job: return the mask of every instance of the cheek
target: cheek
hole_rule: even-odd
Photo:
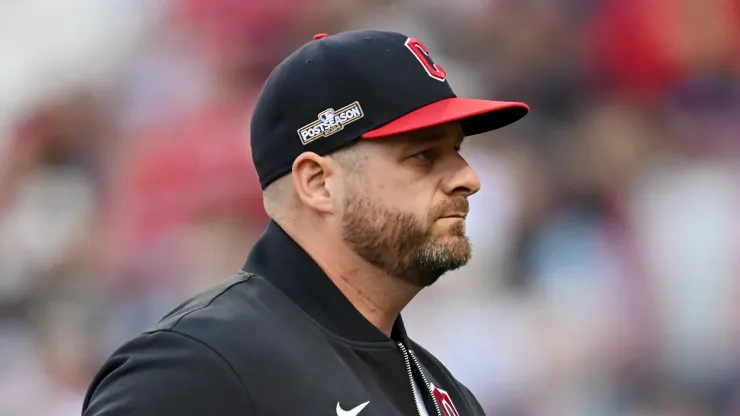
[[[383,203],[391,209],[417,215],[427,215],[433,208],[437,193],[438,186],[427,177],[420,177],[400,167],[388,165],[389,166],[378,166],[376,174],[366,178],[365,183],[366,189],[365,194]]]
[[[434,198],[432,193],[426,193],[419,189],[412,187],[395,187],[390,184],[387,184],[382,188],[377,189],[377,200],[387,207],[392,211],[408,214],[421,218],[429,215],[433,208],[433,202]]]

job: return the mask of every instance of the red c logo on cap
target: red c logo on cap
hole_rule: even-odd
[[[422,65],[429,76],[439,81],[445,82],[446,78],[446,73],[440,65],[434,63],[432,59],[429,56],[429,50],[419,41],[413,38],[408,38],[404,44],[414,55]]]

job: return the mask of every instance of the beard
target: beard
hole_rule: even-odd
[[[460,197],[454,197],[436,205],[426,216],[421,216],[399,210],[392,209],[364,195],[355,192],[347,198],[342,219],[342,234],[345,241],[364,260],[394,277],[420,287],[427,287],[434,283],[446,272],[457,269],[467,264],[472,254],[472,246],[465,233],[465,220],[456,221],[443,235],[437,236],[433,234],[432,229],[437,220],[450,211],[467,213],[469,208],[467,199]]]

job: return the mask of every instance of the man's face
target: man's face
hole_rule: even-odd
[[[480,180],[458,152],[464,135],[458,122],[440,126],[379,140],[366,140],[357,144],[360,159],[354,166],[346,167],[346,190],[342,203],[341,225],[343,238],[365,260],[393,276],[421,287],[432,285],[443,273],[464,266],[471,258],[471,245],[465,234],[465,218],[469,209],[467,198],[480,189]]]

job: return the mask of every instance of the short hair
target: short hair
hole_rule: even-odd
[[[291,174],[289,173],[274,181],[263,190],[263,204],[265,211],[270,218],[276,219],[285,215],[286,207],[289,211],[291,202],[290,195],[292,187]],[[350,174],[358,173],[366,156],[357,148],[361,147],[356,144],[345,147],[330,154],[328,157],[337,162],[344,170]]]
[[[358,172],[363,163],[366,158],[366,153],[361,151],[362,143],[357,143],[340,149],[332,153],[328,156],[342,166],[343,169],[349,173],[354,173]]]
[[[291,174],[287,174],[270,183],[263,191],[263,206],[266,213],[270,218],[275,219],[282,215],[283,207],[289,202],[289,198],[291,186]]]

